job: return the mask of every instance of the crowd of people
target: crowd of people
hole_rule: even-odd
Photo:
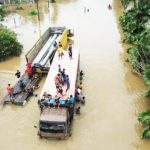
[[[57,106],[63,106],[67,104],[72,104],[76,101],[75,100],[78,102],[82,102],[80,103],[83,104],[85,103],[85,97],[83,96],[82,89],[82,82],[84,74],[82,70],[80,72],[79,81],[80,81],[75,92],[75,97],[71,96],[73,95],[68,95],[67,92],[68,91],[70,90],[70,79],[68,74],[66,74],[66,71],[64,67],[62,70],[61,65],[58,65],[58,72],[54,79],[55,80],[56,94],[53,98],[50,94],[49,94],[45,92],[43,95],[43,97],[40,102],[39,102],[42,108],[45,106],[52,106],[50,105]],[[8,84],[7,89],[8,94],[10,97],[10,99],[13,99],[15,95],[19,94],[20,92],[24,92],[27,97],[30,96],[37,96],[37,94],[34,94],[34,89],[38,88],[39,86],[40,85],[36,84],[32,86],[26,87],[27,83],[26,84],[26,80],[20,79],[21,75],[21,73],[18,69],[15,74],[15,76],[19,79],[18,83],[21,91],[15,92],[15,89],[10,85],[12,84]],[[35,73],[36,68],[34,67],[37,67],[30,62],[29,61],[26,65],[26,69],[25,71],[27,74],[29,79],[36,79],[41,78],[39,74]],[[60,58],[62,58],[64,54],[63,53],[63,48],[61,43],[59,41],[58,45],[56,42],[55,45],[57,51],[58,49],[59,57]],[[70,59],[72,59],[72,46],[73,45],[69,44],[68,49],[68,54]]]
[[[58,93],[62,95],[64,94],[64,90],[63,92],[64,87],[66,87],[65,92],[67,92],[69,90],[70,86],[70,82],[69,75],[67,75],[64,68],[62,69],[61,70],[61,65],[58,65],[58,74],[56,75],[54,81],[55,79],[55,85]]]
[[[51,93],[44,92],[43,97],[39,102],[41,109],[43,109],[45,107],[50,107],[48,106],[55,107],[68,106],[70,104],[74,104],[75,101],[82,103],[80,104],[85,104],[85,97],[83,96],[82,87],[82,82],[84,74],[82,70],[80,71],[79,80],[80,81],[75,91],[75,95],[69,95],[68,92],[70,89],[70,80],[69,76],[66,72],[66,69],[61,67],[61,65],[58,65],[58,72],[54,78],[56,90],[56,95],[54,96],[51,95]],[[58,52],[58,56],[60,60],[61,58],[62,60],[64,53],[63,47],[60,41],[57,45],[56,41],[54,44],[55,50],[59,51]],[[68,49],[68,53],[70,60],[73,58],[72,48],[72,44],[69,44]],[[78,108],[78,113],[80,110],[80,108]]]
[[[67,93],[70,87],[70,82],[69,75],[67,75],[64,68],[62,69],[61,70],[61,65],[58,65],[58,73],[55,77],[54,79],[55,81],[56,91],[56,95],[54,96],[53,97],[50,93],[44,92],[42,99],[40,100],[39,101],[40,106],[41,110],[46,107],[52,107],[56,108],[57,107],[69,107],[71,103],[73,106],[75,101],[82,103],[80,104],[85,104],[85,97],[83,96],[82,89],[82,82],[84,73],[81,69],[80,74],[79,81],[80,81],[77,88],[76,89],[75,93],[75,97],[72,95],[69,96]],[[79,106],[76,110],[79,115],[80,109],[80,107]]]
[[[66,107],[72,104],[74,104],[75,100],[73,96],[71,95],[68,97],[66,99],[66,96],[64,100],[63,97],[61,97],[57,95],[56,94],[53,98],[52,95],[47,93],[48,92],[44,92],[42,99],[39,101],[40,107],[42,111],[44,109],[42,108],[49,107],[55,107],[53,108],[60,107],[64,107],[64,106]]]
[[[69,75],[67,75],[64,68],[62,69],[61,70],[61,65],[58,65],[58,74],[55,76],[54,81],[55,79],[56,94],[53,98],[51,95],[52,94],[49,94],[45,92],[44,91],[43,97],[40,102],[41,106],[42,109],[45,106],[64,106],[71,103],[73,104],[75,100],[71,94],[68,98],[67,94],[66,94],[70,87],[70,82]]]
[[[21,73],[18,69],[15,74],[15,75],[19,80],[17,84],[19,85],[17,86],[12,87],[11,84],[8,84],[7,88],[6,89],[11,101],[13,101],[16,95],[22,93],[20,92],[24,92],[26,96],[26,97],[33,96],[37,96],[37,94],[34,94],[34,89],[38,88],[40,86],[36,83],[34,84],[30,86],[30,85],[27,87],[26,88],[27,84],[27,80],[22,78],[21,77]],[[34,80],[35,79],[37,79],[37,80],[41,78],[41,75],[37,73],[35,73],[35,66],[31,64],[33,63],[29,62],[26,64],[26,68],[27,67],[25,72],[26,72],[29,79],[33,78],[32,79]]]

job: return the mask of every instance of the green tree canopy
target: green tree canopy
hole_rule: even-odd
[[[11,31],[7,28],[3,26],[0,26],[0,61],[1,61],[13,56],[19,56],[21,54],[23,47],[17,40],[16,35],[15,33]]]

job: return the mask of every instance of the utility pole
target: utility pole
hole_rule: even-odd
[[[49,7],[49,0],[48,1],[48,9]]]
[[[38,17],[39,29],[39,38],[41,35],[41,29],[40,20],[40,16],[39,9],[38,0],[36,0],[37,11],[38,13]]]
[[[40,21],[40,17],[39,10],[38,0],[37,0],[36,5],[37,3],[36,7],[37,6],[38,18],[39,22]]]

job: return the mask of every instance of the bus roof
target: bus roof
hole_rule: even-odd
[[[70,84],[70,88],[67,92],[66,95],[68,96],[73,95],[73,96],[75,95],[76,81],[78,69],[79,57],[79,50],[77,49],[72,49],[73,57],[71,60],[69,57],[68,51],[64,50],[64,54],[61,60],[58,56],[58,50],[55,55],[51,66],[49,71],[44,85],[40,95],[40,98],[42,98],[44,92],[46,92],[50,94],[54,97],[56,95],[57,89],[56,91],[55,80],[54,82],[55,77],[58,73],[58,65],[61,65],[61,69],[65,68],[65,72],[68,76],[69,75]]]
[[[46,108],[42,110],[44,111],[41,112],[40,119],[41,122],[66,122],[67,118],[67,109],[65,108],[59,108],[61,109],[53,108]]]

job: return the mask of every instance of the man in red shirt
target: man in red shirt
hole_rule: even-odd
[[[60,74],[57,74],[55,77],[55,84],[56,84],[60,85],[61,83],[61,79]]]
[[[10,99],[13,95],[13,89],[10,84],[8,84],[7,89],[8,94],[10,97]]]
[[[31,68],[32,62],[29,62],[26,64],[27,68]]]
[[[32,72],[31,68],[27,68],[25,72],[28,74],[30,80],[32,77]]]

